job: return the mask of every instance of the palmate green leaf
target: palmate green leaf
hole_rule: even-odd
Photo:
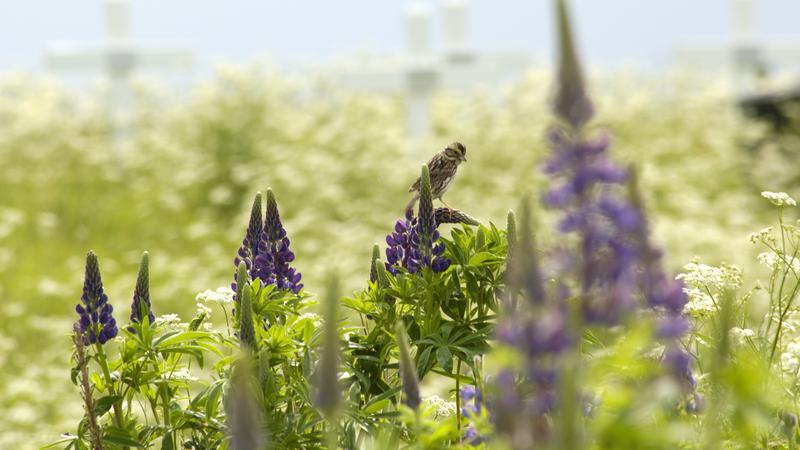
[[[107,395],[98,399],[95,405],[95,413],[97,416],[101,416],[110,410],[114,404],[123,399],[118,395]]]
[[[502,263],[504,260],[504,258],[487,251],[482,251],[484,252],[479,252],[470,257],[468,264],[471,266],[477,266],[495,264]]]
[[[132,436],[128,430],[122,429],[112,426],[106,426],[103,430],[102,443],[120,446],[140,448],[145,446],[144,444]]]
[[[197,339],[203,339],[201,338],[212,339],[208,332],[200,331],[174,331],[166,333],[155,340],[154,343],[157,349],[163,346],[169,346],[180,343]]]
[[[439,365],[444,371],[448,373],[452,373],[453,368],[453,364],[452,360],[453,356],[451,352],[448,347],[439,347],[436,352],[436,358]]]
[[[174,450],[175,448],[173,439],[173,433],[171,430],[166,433],[165,434],[162,440],[162,444],[161,449],[164,450]]]

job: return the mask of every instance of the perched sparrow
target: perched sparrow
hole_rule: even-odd
[[[434,199],[440,199],[455,176],[459,164],[466,161],[466,147],[462,144],[458,142],[454,142],[432,157],[427,164],[429,170],[431,182],[431,192]],[[419,192],[421,180],[418,177],[414,184],[409,188],[409,192],[414,192],[414,196],[406,207],[406,211],[411,210],[421,194]]]

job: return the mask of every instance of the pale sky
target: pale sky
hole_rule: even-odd
[[[132,38],[146,42],[165,42],[178,44],[194,52],[198,72],[205,72],[216,61],[244,62],[267,59],[279,65],[315,64],[359,52],[380,55],[401,53],[404,47],[403,12],[411,2],[382,0],[224,0],[132,0]],[[572,0],[572,6],[577,18],[578,35],[583,56],[593,65],[609,67],[630,66],[646,69],[663,67],[670,63],[676,44],[728,39],[731,27],[730,0]],[[50,42],[62,40],[99,42],[105,38],[103,0],[0,0],[0,71],[11,69],[42,70],[44,52]],[[469,38],[476,48],[523,51],[545,62],[552,47],[551,2],[547,0],[470,0],[469,5]],[[757,36],[767,39],[792,39],[800,45],[800,0],[756,0],[755,28]],[[438,1],[429,1],[433,16],[433,37],[439,38]]]

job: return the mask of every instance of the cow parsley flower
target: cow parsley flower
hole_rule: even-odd
[[[794,273],[800,273],[800,260],[796,257],[784,254],[781,254],[770,251],[771,252],[762,252],[757,256],[758,262],[771,270],[783,269],[785,267],[790,267]]]
[[[433,409],[433,419],[443,419],[454,416],[456,412],[456,406],[455,402],[447,401],[436,395],[432,395],[423,399],[424,409]]]
[[[749,237],[750,242],[754,244],[761,242],[765,242],[774,243],[775,239],[772,234],[773,230],[772,226],[761,229],[757,232],[751,233]]]
[[[783,192],[778,192],[762,191],[761,196],[770,201],[773,205],[780,206],[796,206],[796,201],[791,197],[787,194]]]
[[[797,373],[798,369],[800,369],[800,337],[790,342],[782,353],[780,358],[782,371],[792,374]]]
[[[229,287],[220,287],[213,291],[211,290],[206,290],[197,294],[195,300],[204,302],[205,303],[217,303],[223,305],[228,305],[233,303],[234,301],[235,292]]]
[[[719,292],[725,289],[735,290],[741,287],[743,282],[742,270],[738,267],[733,265],[723,264],[718,267],[702,264],[694,260],[683,267],[684,272],[679,274],[677,278],[683,281],[687,286],[699,289],[710,289]]]

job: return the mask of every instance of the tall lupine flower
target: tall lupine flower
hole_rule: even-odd
[[[535,247],[530,226],[530,211],[526,200],[522,205],[518,233],[516,229],[516,217],[511,213],[509,222],[513,231],[512,239],[518,242],[509,250],[513,256],[506,269],[507,299],[502,318],[497,326],[497,338],[501,343],[517,350],[526,359],[520,373],[508,368],[500,371],[494,379],[490,399],[486,401],[498,433],[508,438],[514,448],[528,448],[549,438],[549,431],[540,427],[547,422],[543,417],[555,409],[559,382],[564,365],[563,355],[573,348],[575,339],[569,328],[569,313],[564,295],[556,290],[552,293],[545,289],[535,252]],[[527,302],[520,306],[513,300],[519,292],[524,292]]]
[[[296,294],[304,287],[300,282],[301,274],[289,266],[290,262],[294,261],[296,255],[289,249],[290,241],[285,230],[282,225],[276,201],[271,189],[267,189],[267,205],[265,221],[254,262],[253,274],[265,284],[273,284],[279,289],[290,290]]]
[[[398,320],[396,327],[396,337],[399,350],[399,368],[402,385],[403,401],[407,406],[414,410],[418,409],[421,402],[417,370],[410,352],[409,344],[404,323]]]
[[[315,404],[332,426],[337,422],[339,410],[341,405],[341,389],[338,382],[340,355],[340,341],[338,331],[338,277],[332,276],[328,282],[327,293],[324,305],[324,319],[323,332],[319,363],[316,369],[315,379],[316,383]]]
[[[637,240],[643,268],[639,278],[640,287],[645,296],[647,305],[659,312],[657,331],[657,337],[666,345],[663,360],[669,372],[683,389],[686,395],[692,397],[686,404],[688,412],[696,412],[702,407],[703,399],[696,391],[696,381],[691,368],[691,357],[681,348],[680,339],[691,330],[691,325],[682,312],[689,299],[684,290],[683,282],[673,277],[668,277],[663,269],[661,251],[653,246],[650,240],[648,224],[644,212],[644,205],[638,187],[636,173],[631,170],[630,195],[632,203],[642,219]]]
[[[482,410],[483,395],[479,387],[468,385],[464,385],[459,392],[463,405],[459,413],[465,418],[470,420],[480,415]],[[468,445],[476,446],[483,442],[484,438],[478,432],[473,422],[467,426],[463,439]]]
[[[414,217],[411,210],[406,210],[405,219],[397,220],[393,232],[386,236],[388,247],[386,251],[387,261],[385,267],[391,274],[396,275],[399,267],[403,267],[410,273],[416,273],[423,267],[430,267],[433,272],[444,272],[452,262],[444,256],[445,246],[444,242],[439,242],[440,235],[437,229],[438,224],[432,202],[430,181],[430,177],[427,165],[423,165],[421,171],[420,199],[418,209],[418,217]],[[463,215],[464,220],[470,216]],[[449,214],[454,217],[459,215]]]
[[[231,289],[235,292],[238,292],[237,285],[237,281],[238,267],[241,261],[245,263],[251,279],[255,278],[254,261],[258,254],[259,244],[264,227],[263,223],[262,208],[262,196],[260,192],[256,194],[251,209],[249,223],[245,235],[234,262],[237,271],[234,274],[234,281],[231,285]],[[234,296],[235,300],[239,297]]]
[[[118,333],[116,322],[112,315],[113,308],[108,302],[108,298],[104,292],[97,256],[91,251],[87,253],[84,284],[81,304],[76,305],[76,311],[79,315],[79,327],[85,344],[98,343],[102,344],[115,337]]]
[[[151,308],[149,285],[149,256],[148,252],[144,252],[140,265],[132,301],[130,319],[132,323],[141,323],[144,316],[147,315],[149,324],[153,324],[154,320],[154,315]]]

